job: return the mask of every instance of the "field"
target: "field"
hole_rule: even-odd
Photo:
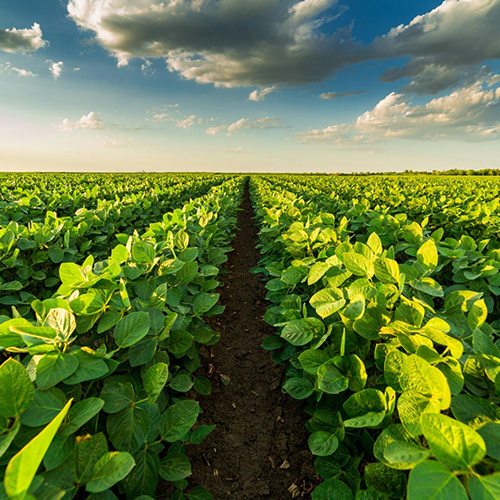
[[[500,200],[500,178],[487,176],[399,175],[373,176],[171,174],[0,174],[0,499],[174,500],[281,500],[299,498],[318,500],[498,500],[500,496]]]

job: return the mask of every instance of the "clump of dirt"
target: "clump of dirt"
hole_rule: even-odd
[[[261,347],[262,340],[274,330],[262,320],[267,306],[264,299],[266,291],[260,276],[249,272],[258,265],[259,255],[256,249],[257,231],[253,218],[254,214],[247,186],[244,195],[238,222],[239,231],[232,243],[233,249],[225,266],[224,285],[221,289],[220,303],[226,308],[224,313],[210,321],[211,326],[221,333],[220,343],[202,352],[203,366],[200,371],[212,379],[213,391],[210,396],[196,396],[204,410],[199,423],[218,425],[202,445],[188,447],[193,469],[193,482],[205,486],[212,494],[215,500],[247,500],[309,498],[314,485],[318,483],[307,444],[308,433],[305,427],[306,416],[303,405],[282,393],[281,388],[284,378],[283,368],[273,362],[269,353]]]

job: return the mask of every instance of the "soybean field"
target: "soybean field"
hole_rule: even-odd
[[[154,500],[289,500],[500,500],[500,179],[487,176],[382,176],[193,174],[32,174],[0,174],[0,500]]]

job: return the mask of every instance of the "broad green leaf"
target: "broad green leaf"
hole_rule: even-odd
[[[76,432],[76,431],[100,412],[104,405],[104,401],[102,399],[91,397],[92,398],[87,398],[77,403],[69,410],[67,422],[63,429],[62,434],[67,436]]]
[[[150,326],[150,319],[148,313],[140,311],[142,312],[133,312],[124,317],[116,326],[114,330],[115,342],[119,347],[124,348],[132,346],[144,338],[148,333]]]
[[[188,500],[213,500],[213,498],[209,491],[204,488],[205,487],[199,486],[195,486],[188,494]]]
[[[374,267],[374,263],[362,254],[354,252],[347,252],[342,255],[342,259],[347,270],[351,272],[357,276],[366,276],[370,279],[374,274],[375,270]]]
[[[200,293],[196,295],[193,305],[193,313],[197,316],[201,316],[209,311],[218,302],[219,298],[219,294],[215,293],[212,294],[208,293]]]
[[[386,258],[379,258],[375,260],[374,267],[375,276],[384,283],[394,283],[398,284],[400,279],[400,272],[398,263],[394,260]]]
[[[484,440],[478,433],[468,426],[458,421],[444,415],[438,414],[426,413],[422,415],[421,425],[423,433],[434,456],[447,467],[453,470],[466,471],[483,459],[486,453],[486,446]]]
[[[314,387],[312,383],[307,379],[298,377],[292,377],[287,380],[283,386],[284,391],[294,398],[300,400],[305,399],[312,395],[314,391]]]
[[[310,300],[310,303],[320,317],[325,318],[330,316],[344,307],[346,303],[343,292],[336,288],[326,288],[321,290],[312,296]]]
[[[295,346],[303,346],[312,340],[315,336],[318,337],[325,333],[325,326],[322,321],[316,318],[306,318],[302,319],[293,320],[287,323],[281,332],[281,337],[288,341],[291,344]]]
[[[333,454],[337,449],[339,445],[339,439],[334,435],[328,432],[324,431],[315,431],[309,436],[308,443],[309,448],[314,455],[321,456],[329,456]]]
[[[106,381],[100,395],[101,398],[105,403],[103,408],[105,412],[112,414],[120,411],[131,405],[134,399],[134,390],[132,384],[128,382],[124,383],[115,381]]]
[[[318,368],[317,378],[318,376],[318,386],[320,390],[329,394],[337,394],[346,390],[350,380],[342,374],[334,364],[332,360],[329,360]]]
[[[408,500],[468,500],[468,496],[464,487],[454,474],[441,463],[433,461],[426,461],[418,465],[411,471],[408,486]]]
[[[417,260],[427,269],[431,270],[437,267],[438,263],[438,253],[436,245],[433,239],[429,239],[418,249],[417,254]]]
[[[86,491],[93,493],[97,493],[102,492],[110,488],[123,479],[128,475],[135,465],[134,459],[129,453],[123,452],[109,452],[102,456],[94,466],[91,479],[86,486]]]
[[[10,461],[5,472],[4,486],[5,490],[9,497],[15,500],[22,500],[29,497],[27,494],[29,488],[42,461],[44,456],[67,413],[71,405],[71,399],[52,422],[45,427],[42,431],[16,454]]]
[[[164,363],[157,363],[148,369],[143,376],[144,389],[151,401],[156,401],[163,389],[166,383],[168,378],[169,370],[168,365]]]
[[[79,365],[78,359],[74,356],[69,354],[54,351],[41,356],[36,366],[36,384],[40,390],[47,390],[72,375],[77,369]]]
[[[183,439],[196,422],[197,419],[200,412],[200,408],[197,402],[190,400],[185,400],[168,407],[162,416],[161,427],[161,437],[168,442],[172,443]]]
[[[193,387],[194,383],[191,376],[185,373],[180,374],[173,377],[169,384],[170,388],[178,392],[187,392]]]
[[[312,500],[354,500],[354,496],[349,487],[343,482],[338,479],[333,478],[325,481],[315,488],[312,494]]]
[[[107,429],[109,438],[115,449],[128,452],[132,454],[139,450],[146,440],[149,428],[149,418],[147,412],[138,406],[130,406],[119,412],[109,415],[107,419]]]
[[[190,444],[198,444],[202,443],[205,439],[216,427],[215,425],[199,425],[191,434],[189,440]]]
[[[475,301],[470,310],[468,314],[468,323],[471,330],[473,331],[476,329],[481,327],[485,322],[487,318],[488,313],[486,305],[484,299],[479,300]]]
[[[500,472],[498,472],[488,476],[472,476],[469,481],[468,486],[471,500],[498,500],[500,497]]]
[[[161,462],[160,474],[163,479],[172,482],[179,481],[188,477],[192,474],[191,465],[189,459],[184,453],[176,452],[170,452]]]
[[[316,376],[318,371],[319,366],[328,361],[329,357],[327,353],[321,350],[317,349],[309,349],[304,351],[300,354],[298,358],[300,363],[305,372],[315,376]]]
[[[30,405],[34,399],[35,395],[35,389],[26,370],[22,364],[12,358],[8,358],[0,367],[0,417],[15,417],[21,415]]]

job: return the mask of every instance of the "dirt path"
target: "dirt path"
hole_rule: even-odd
[[[221,302],[226,308],[224,313],[212,321],[211,326],[221,333],[220,342],[202,354],[205,368],[212,366],[211,378],[214,388],[211,396],[199,397],[204,412],[200,419],[201,423],[218,425],[202,445],[190,447],[189,453],[193,464],[193,481],[209,489],[215,500],[233,499],[242,500],[309,498],[310,479],[315,477],[310,454],[307,449],[307,432],[304,426],[306,418],[302,405],[281,392],[284,370],[272,361],[269,353],[260,347],[262,340],[274,330],[262,321],[266,308],[264,300],[266,291],[259,275],[251,274],[250,270],[257,266],[259,257],[256,247],[257,231],[253,219],[254,214],[246,186],[238,224],[240,230],[233,241],[234,251],[230,253],[225,268],[228,273],[222,276]],[[221,375],[229,377],[230,382],[227,386],[221,382]]]

